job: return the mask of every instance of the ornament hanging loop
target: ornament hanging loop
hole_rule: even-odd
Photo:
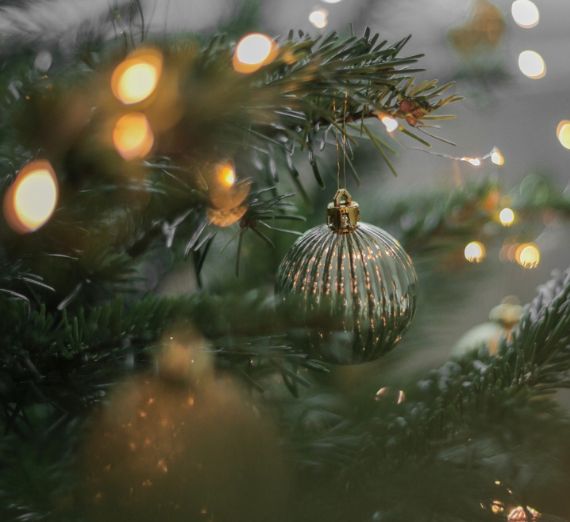
[[[349,192],[344,187],[337,190],[332,202],[329,203],[327,209],[327,225],[333,230],[338,233],[347,233],[357,228],[360,216],[360,212],[358,203],[354,202]]]

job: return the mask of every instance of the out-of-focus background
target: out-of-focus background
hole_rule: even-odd
[[[445,187],[487,175],[499,176],[507,186],[515,184],[532,172],[544,173],[562,188],[569,183],[570,150],[562,146],[557,136],[558,122],[570,118],[570,41],[568,29],[570,21],[570,3],[560,0],[536,0],[532,5],[526,0],[263,0],[256,2],[233,0],[142,0],[145,24],[150,32],[162,33],[185,32],[208,33],[230,24],[245,12],[255,29],[274,35],[283,35],[293,28],[315,33],[331,30],[360,32],[367,26],[390,41],[412,34],[407,54],[425,53],[421,66],[427,69],[426,77],[458,81],[457,91],[466,99],[452,108],[458,119],[446,123],[442,133],[457,146],[435,142],[432,151],[458,157],[481,157],[497,146],[504,153],[505,166],[493,173],[494,166],[486,162],[480,167],[416,150],[415,144],[403,140],[394,162],[399,174],[396,179],[388,174],[380,158],[365,164],[362,187],[353,189],[353,194],[363,207],[363,217],[380,194],[411,195],[436,187]],[[555,221],[537,226],[535,240],[542,253],[540,266],[533,270],[525,270],[516,264],[500,262],[498,248],[489,252],[485,266],[472,269],[485,271],[458,305],[434,320],[430,349],[423,354],[423,364],[447,360],[448,350],[467,329],[486,320],[490,309],[506,295],[515,293],[524,303],[534,295],[536,286],[547,279],[552,269],[569,266],[570,244],[566,225]],[[0,20],[1,38],[26,35],[31,39],[57,38],[63,48],[73,43],[78,33],[119,5],[108,0],[30,1],[25,9],[15,3],[4,6]],[[375,170],[382,171],[382,184],[375,175]],[[312,176],[307,171],[306,179],[310,186]],[[534,50],[538,55],[521,52]]]

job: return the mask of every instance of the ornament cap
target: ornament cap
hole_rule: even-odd
[[[346,233],[352,231],[357,227],[360,216],[360,212],[358,203],[354,202],[349,192],[344,187],[337,190],[332,202],[328,203],[327,212],[327,225],[333,230],[338,233]]]

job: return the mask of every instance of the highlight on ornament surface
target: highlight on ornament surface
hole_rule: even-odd
[[[502,226],[507,227],[511,227],[514,223],[516,218],[515,213],[511,208],[505,206],[499,213],[499,220]]]
[[[540,250],[536,244],[531,242],[532,243],[526,243],[520,244],[517,248],[515,252],[515,260],[522,268],[529,269],[533,269],[537,267],[540,263],[541,259],[541,255]]]
[[[478,241],[471,241],[465,246],[464,251],[464,256],[467,261],[471,263],[480,263],[485,259],[486,255],[486,248],[484,244]]]
[[[538,8],[535,3],[530,0],[515,0],[511,6],[511,14],[516,24],[520,27],[526,29],[530,29],[536,27],[540,20],[540,13]]]
[[[111,84],[112,92],[118,100],[127,105],[134,104],[144,101],[152,95],[156,89],[161,75],[163,61],[162,54],[156,49],[147,48],[134,50],[130,55],[115,68],[111,78]]]
[[[317,29],[324,29],[328,24],[328,10],[323,8],[317,8],[310,13],[308,17],[309,22]]]
[[[277,54],[278,48],[276,43],[273,39],[266,35],[261,33],[253,33],[243,37],[237,44],[234,51],[232,63],[235,71],[246,74],[253,73],[274,60]]]
[[[570,120],[563,120],[559,122],[556,130],[556,134],[559,141],[562,146],[567,149],[570,149]]]
[[[542,56],[537,52],[533,50],[526,50],[519,53],[518,64],[519,68],[523,75],[531,79],[535,79],[535,80],[543,78],[546,74],[546,64]]]
[[[19,233],[28,233],[37,230],[47,223],[56,208],[58,197],[58,182],[54,169],[47,160],[36,160],[26,165],[18,174],[4,196],[3,210],[8,225],[15,231]]]
[[[311,350],[317,357],[339,364],[354,364],[376,359],[395,347],[409,326],[415,313],[417,276],[412,261],[397,240],[381,228],[359,221],[360,210],[346,189],[339,189],[327,209],[327,223],[310,229],[293,244],[279,266],[276,285],[278,295],[299,305],[310,322],[311,314],[324,313],[331,316],[333,323],[329,326],[319,326],[311,342]]]
[[[140,159],[148,155],[152,148],[154,143],[154,136],[149,122],[145,114],[138,112],[133,112],[121,116],[115,123],[112,133],[112,141],[117,151],[125,160]]]

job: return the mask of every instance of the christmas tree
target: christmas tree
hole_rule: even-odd
[[[0,520],[97,521],[390,521],[563,520],[570,517],[565,491],[570,477],[569,416],[554,395],[570,383],[570,270],[562,267],[522,306],[509,297],[491,311],[491,321],[471,330],[454,346],[446,346],[447,362],[405,369],[409,355],[439,342],[432,334],[492,267],[483,262],[492,255],[524,272],[542,261],[538,231],[554,221],[564,228],[570,213],[570,195],[545,176],[531,173],[513,187],[504,181],[505,157],[498,147],[476,157],[437,153],[438,144],[449,144],[445,126],[462,99],[460,87],[424,77],[421,55],[406,52],[409,36],[391,43],[372,30],[292,32],[279,37],[257,32],[249,3],[230,25],[212,34],[159,34],[145,26],[145,6],[133,1],[105,15],[67,47],[16,36],[3,40],[0,163],[3,208],[0,255],[0,424]],[[474,53],[495,45],[504,28],[491,3],[479,1],[470,21],[450,34],[450,42],[466,57],[460,77],[502,78],[492,66],[483,74]],[[443,154],[453,182],[396,196],[382,192],[399,171],[395,153],[406,154],[419,147],[426,161]],[[325,29],[327,11],[318,8],[309,15],[314,27]],[[479,176],[465,179],[461,168],[478,168]],[[570,128],[561,121],[560,142]]]

